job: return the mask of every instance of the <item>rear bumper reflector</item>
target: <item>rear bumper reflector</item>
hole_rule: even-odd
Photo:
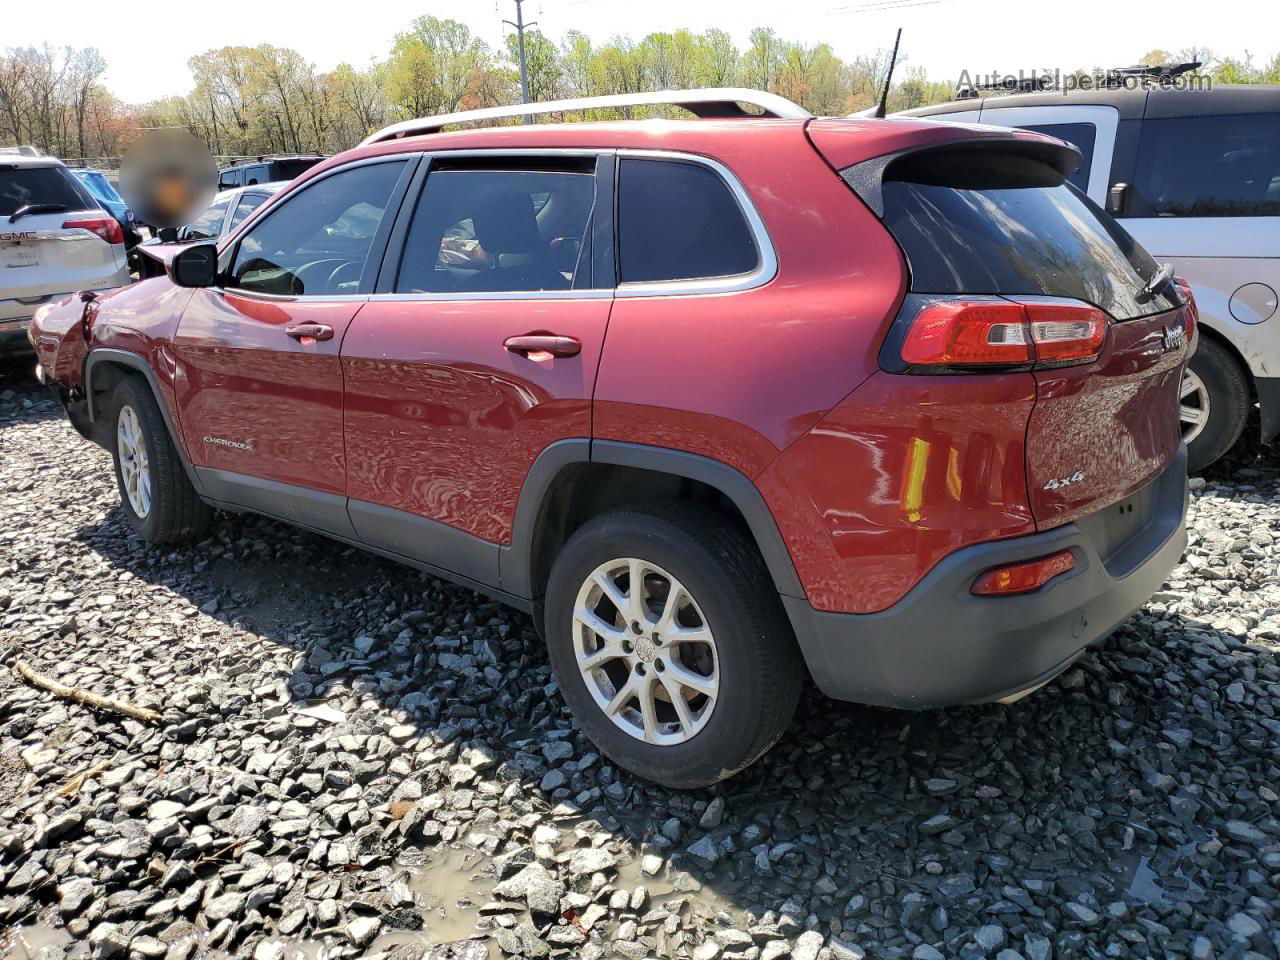
[[[980,596],[1000,596],[1030,592],[1039,589],[1055,577],[1068,572],[1075,567],[1075,558],[1071,550],[1064,550],[1036,560],[992,569],[980,575],[971,587],[971,593]]]

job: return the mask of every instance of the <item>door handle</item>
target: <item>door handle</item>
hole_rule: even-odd
[[[335,331],[331,325],[317,323],[305,322],[290,326],[285,328],[285,334],[301,342],[307,342],[326,341],[332,339]]]
[[[504,340],[504,346],[508,351],[525,356],[536,353],[547,354],[554,357],[570,357],[578,355],[581,351],[581,343],[577,338],[547,334],[530,334],[521,336],[514,336]]]

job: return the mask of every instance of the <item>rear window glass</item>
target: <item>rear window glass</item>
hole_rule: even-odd
[[[643,282],[711,278],[747,273],[756,268],[760,259],[750,228],[729,187],[717,173],[703,165],[686,162],[626,158],[621,161],[618,200],[618,224],[620,273],[622,282]]]
[[[55,204],[63,206],[67,210],[79,210],[96,206],[80,188],[70,173],[61,167],[6,167],[0,162],[0,216],[9,216],[24,206],[32,204]]]
[[[1096,138],[1096,127],[1091,123],[1028,124],[1021,128],[1031,131],[1058,138],[1074,145],[1081,151],[1082,160],[1078,169],[1068,177],[1068,181],[1083,191],[1087,190]],[[998,117],[998,113],[993,113],[993,117]],[[993,119],[993,123],[999,120]]]
[[[1139,198],[1155,216],[1210,217],[1280,216],[1280,113],[1210,116],[1144,120],[1136,165],[1135,186]]]
[[[1140,296],[1143,287],[1159,268],[1152,258],[1108,215],[1070,185],[983,186],[977,189],[892,180],[883,183],[884,221],[905,252],[910,267],[912,291],[921,293],[1039,295],[1075,298],[1096,305],[1119,320],[1161,312],[1177,305],[1170,290],[1151,300]]]
[[[291,180],[322,161],[318,159],[305,158],[307,159],[288,159],[274,161],[273,166],[274,170],[273,177],[277,180]]]

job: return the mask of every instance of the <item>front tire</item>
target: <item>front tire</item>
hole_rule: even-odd
[[[1212,465],[1223,456],[1236,444],[1244,430],[1250,408],[1250,391],[1246,374],[1228,350],[1212,339],[1201,334],[1199,345],[1184,373],[1180,399],[1180,414],[1184,439],[1188,444],[1188,472],[1197,473]]]
[[[116,387],[112,395],[111,448],[123,512],[129,525],[140,538],[151,544],[166,544],[197,538],[207,532],[212,520],[213,510],[200,500],[191,484],[171,439],[167,425],[150,388],[135,379],[126,376]]]
[[[773,583],[755,546],[729,518],[711,510],[679,501],[618,509],[596,517],[577,530],[557,556],[546,591],[545,618],[549,655],[564,695],[580,726],[599,749],[620,767],[670,788],[710,786],[748,766],[774,745],[792,718],[804,678],[803,666]]]

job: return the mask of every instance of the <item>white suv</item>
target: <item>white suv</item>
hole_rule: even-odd
[[[1071,142],[1081,150],[1084,160],[1070,181],[1119,220],[1128,232],[1158,260],[1172,263],[1177,274],[1190,282],[1200,311],[1202,338],[1184,379],[1181,411],[1191,470],[1201,470],[1224,455],[1242,434],[1251,405],[1260,407],[1261,440],[1268,443],[1280,435],[1280,224],[1280,86],[1216,86],[1211,89],[1171,89],[1152,82],[1133,89],[1104,89],[975,97],[906,112],[911,116],[1030,129]]]
[[[118,222],[96,202],[58,159],[5,153],[0,156],[0,357],[24,353],[30,350],[26,337],[27,322],[40,305],[76,291],[110,289],[129,283],[123,232]]]

